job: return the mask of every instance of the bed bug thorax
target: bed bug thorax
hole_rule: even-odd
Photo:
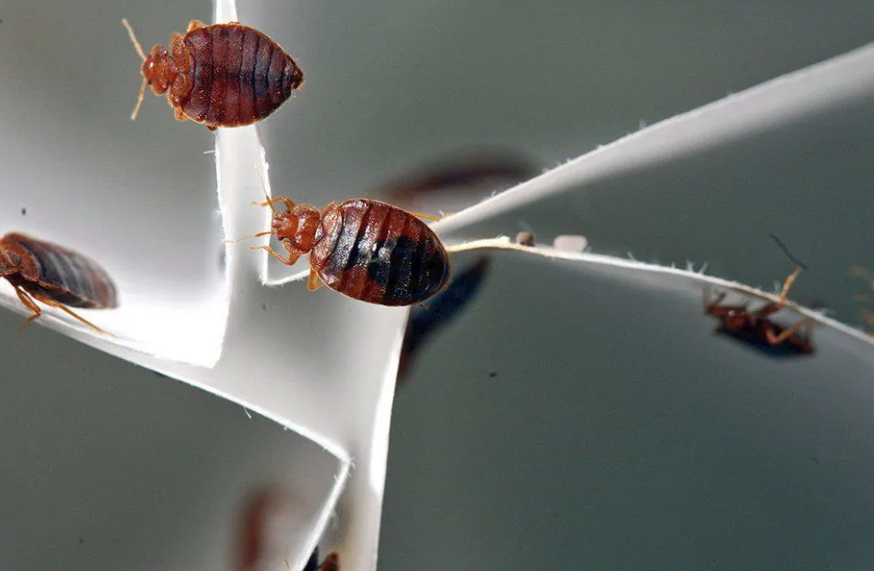
[[[261,32],[236,22],[208,25],[196,20],[191,21],[185,34],[172,33],[168,46],[155,45],[149,55],[145,54],[128,22],[121,20],[143,62],[141,69],[143,78],[136,105],[131,117],[134,120],[142,102],[145,86],[149,85],[156,95],[166,94],[177,120],[189,119],[204,124],[211,130],[221,127],[236,127],[254,123],[270,115],[303,84],[303,73],[292,58],[273,40]]]

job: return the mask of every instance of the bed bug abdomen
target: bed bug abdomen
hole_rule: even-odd
[[[233,127],[247,125],[265,118],[277,109],[303,82],[303,73],[292,58],[275,42],[263,33],[238,23],[205,26],[193,29],[186,34],[183,41],[192,58],[195,67],[191,71],[193,84],[188,96],[178,101],[182,111],[188,118],[211,127]]]
[[[5,250],[15,252],[22,260],[17,279],[9,279],[14,283],[18,282],[32,293],[41,293],[67,306],[90,309],[105,309],[117,307],[118,303],[116,290],[113,282],[103,268],[89,258],[66,248],[19,233],[11,233],[4,236],[0,242]]]
[[[107,309],[119,306],[114,283],[103,268],[90,258],[58,245],[17,233],[10,233],[0,238],[0,275],[9,281],[21,301],[31,312],[24,325],[42,315],[36,300],[59,309],[99,332],[107,333],[69,308]]]
[[[444,287],[449,277],[449,263],[448,254],[439,239],[427,225],[411,213],[385,203],[364,199],[356,199],[327,206],[322,213],[322,222],[317,233],[310,261],[312,267],[327,286],[349,297],[368,302],[391,306],[411,305],[428,299]]]

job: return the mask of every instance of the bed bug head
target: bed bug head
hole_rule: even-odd
[[[7,276],[18,272],[21,265],[21,258],[16,252],[9,251],[5,248],[0,248],[0,277]]]
[[[128,32],[130,39],[143,62],[141,69],[143,78],[134,110],[130,118],[134,121],[142,103],[145,87],[148,83],[156,95],[161,95],[165,93],[177,76],[178,71],[166,48],[161,45],[155,45],[150,54],[146,56],[134,33],[132,28],[125,18],[121,22]]]
[[[169,88],[178,74],[177,67],[171,59],[168,50],[163,46],[159,44],[154,46],[152,51],[144,60],[141,70],[145,83],[148,84],[156,95],[163,95]]]
[[[274,209],[274,214],[272,222],[272,232],[283,244],[288,251],[293,254],[304,254],[312,250],[316,234],[321,218],[320,212],[312,206],[303,204],[293,205],[290,201],[286,201],[287,211],[279,212]]]

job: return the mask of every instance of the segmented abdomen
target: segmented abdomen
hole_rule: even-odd
[[[352,298],[377,304],[393,306],[409,305],[426,300],[441,290],[449,278],[449,265],[448,254],[439,239],[427,225],[413,215],[401,209],[381,202],[363,199],[356,199],[326,208],[322,215],[322,231],[318,233],[310,262],[326,285]]]
[[[38,291],[65,305],[72,307],[100,309],[116,307],[118,303],[115,285],[104,269],[88,257],[50,242],[39,240],[23,234],[9,233],[2,238],[3,247],[17,252],[21,259],[20,283],[28,289]]]
[[[249,27],[234,23],[212,25],[193,30],[185,36],[184,41],[193,58],[194,68],[191,72],[193,80],[193,87],[186,100],[180,101],[183,112],[191,119],[215,127],[230,127],[247,125],[267,117],[289,98],[293,90],[303,84],[303,75],[296,63],[279,45],[264,34]]]

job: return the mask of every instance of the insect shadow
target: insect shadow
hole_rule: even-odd
[[[398,375],[398,384],[403,383],[409,378],[413,365],[424,345],[450,323],[463,313],[485,284],[492,262],[490,256],[481,256],[472,263],[457,273],[446,288],[428,302],[427,307],[413,308],[409,316],[401,351]]]

